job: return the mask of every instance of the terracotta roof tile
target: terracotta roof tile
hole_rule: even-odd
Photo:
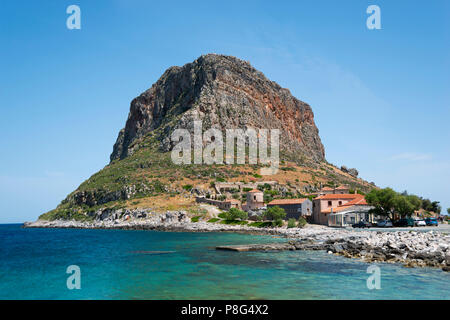
[[[303,198],[299,199],[277,199],[273,200],[268,204],[271,205],[276,205],[293,204],[300,204],[304,202],[308,198]]]
[[[360,195],[358,195],[360,196],[344,204],[343,206],[360,205],[367,205],[367,203],[364,196]]]
[[[342,199],[353,199],[358,198],[362,195],[356,194],[327,194],[315,198],[314,200],[323,200]]]

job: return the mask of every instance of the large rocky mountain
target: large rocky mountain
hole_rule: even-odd
[[[269,80],[247,62],[230,56],[207,54],[181,67],[170,67],[153,86],[132,101],[126,125],[120,132],[111,155],[109,164],[86,180],[54,209],[40,216],[43,220],[66,219],[91,219],[106,216],[118,208],[157,208],[161,211],[175,207],[195,209],[192,192],[199,194],[214,193],[214,184],[219,181],[279,181],[281,186],[280,195],[286,197],[299,196],[316,191],[323,185],[332,185],[346,184],[355,189],[366,190],[371,185],[346,171],[341,170],[325,161],[324,149],[314,122],[314,116],[310,106],[292,96],[288,90]],[[176,128],[187,129],[192,133],[194,120],[202,120],[203,130],[211,128],[222,130],[235,128],[280,129],[280,158],[282,167],[278,174],[267,176],[258,175],[259,169],[264,164],[246,165],[175,165],[171,159],[170,152],[174,144],[171,140],[171,135]]]
[[[160,151],[169,151],[173,146],[170,140],[170,135],[174,129],[180,128],[193,130],[193,120],[202,120],[204,130],[213,127],[223,131],[230,128],[251,128],[280,129],[280,151],[290,155],[294,161],[296,157],[315,162],[322,162],[324,158],[324,149],[314,122],[314,115],[310,106],[291,95],[290,91],[267,79],[264,74],[254,68],[247,62],[231,56],[208,54],[200,57],[196,60],[181,67],[170,67],[153,86],[132,101],[126,126],[120,132],[111,155],[111,161],[125,158],[132,154],[139,145],[133,142],[153,131],[158,132],[157,137],[160,142]]]

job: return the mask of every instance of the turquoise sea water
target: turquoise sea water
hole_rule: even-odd
[[[240,253],[214,250],[217,245],[281,241],[285,240],[268,236],[257,236],[227,233],[176,233],[149,231],[50,229],[23,229],[18,225],[0,225],[0,299],[450,299],[450,274],[437,269],[423,268],[411,269],[389,264],[378,264],[381,269],[381,290],[369,290],[366,285],[368,264],[356,260],[330,255],[324,252],[308,252],[300,251],[268,253],[256,252]],[[66,269],[69,265],[78,265],[81,270],[81,290],[68,290],[66,284],[67,276]],[[169,251],[157,254],[148,251]]]

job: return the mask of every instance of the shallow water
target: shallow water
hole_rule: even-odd
[[[267,253],[261,252],[241,252],[215,251],[215,245],[286,241],[280,238],[229,233],[179,233],[148,231],[54,229],[23,229],[18,225],[0,225],[0,299],[450,299],[450,273],[430,268],[405,268],[399,265],[381,264],[381,290],[369,290],[366,284],[368,263],[332,255],[322,252],[292,251]],[[81,290],[68,290],[66,284],[67,276],[66,269],[69,265],[78,265],[81,270]]]

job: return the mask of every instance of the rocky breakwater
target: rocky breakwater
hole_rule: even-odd
[[[435,231],[425,232],[404,231],[394,232],[359,232],[343,230],[337,230],[321,231],[317,228],[315,234],[304,236],[313,230],[303,232],[289,232],[288,228],[283,234],[293,239],[283,243],[218,246],[217,250],[228,250],[241,252],[246,251],[273,251],[296,250],[324,250],[331,254],[332,253],[350,258],[357,258],[367,262],[377,262],[400,263],[407,267],[436,267],[446,271],[450,271],[450,236]]]
[[[364,236],[335,239],[330,239],[324,242],[324,249],[329,252],[334,253],[348,257],[357,258],[367,262],[384,262],[401,263],[408,267],[437,267],[441,268],[445,271],[450,271],[450,235],[446,235],[435,231],[423,232],[410,231],[410,232],[400,231],[398,232],[364,232]]]
[[[168,230],[188,224],[190,220],[185,211],[168,211],[164,213],[157,213],[147,209],[137,209],[133,210],[123,209],[117,210],[105,210],[96,212],[93,216],[93,220],[87,221],[65,220],[38,220],[34,222],[25,222],[23,228],[71,228],[94,229],[115,229],[138,230]]]

